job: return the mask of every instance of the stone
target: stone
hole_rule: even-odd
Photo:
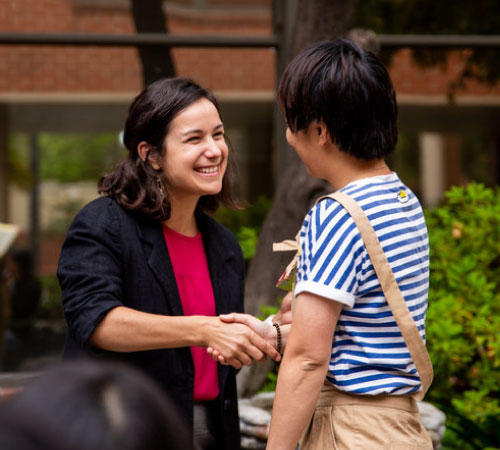
[[[267,411],[261,408],[256,407],[251,405],[248,400],[239,400],[239,411],[240,419],[246,423],[252,425],[265,425],[269,426],[271,418],[271,414]]]
[[[268,437],[269,431],[269,425],[252,425],[248,424],[243,421],[240,421],[240,431],[243,436],[251,437],[259,439],[266,441]]]
[[[439,450],[441,447],[441,441],[445,432],[446,415],[440,410],[428,402],[417,402],[421,416],[422,424],[428,432],[433,442],[434,449]]]
[[[271,417],[270,413],[263,409],[251,405],[249,399],[239,400],[240,431],[243,436],[259,439],[265,442],[268,436]],[[261,448],[259,447],[245,447],[248,448]]]
[[[264,409],[270,411],[272,410],[273,403],[274,401],[275,393],[274,391],[272,392],[262,392],[255,395],[250,399],[250,404],[253,406]]]
[[[242,436],[241,441],[241,446],[243,450],[265,450],[266,446],[266,442],[258,439],[246,436]]]

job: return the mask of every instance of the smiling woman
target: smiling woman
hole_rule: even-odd
[[[224,137],[224,128],[215,104],[206,98],[202,98],[187,107],[174,118],[170,124],[168,133],[165,139],[165,153],[162,158],[152,157],[151,166],[162,175],[169,194],[169,200],[173,211],[183,210],[187,211],[194,210],[200,197],[204,195],[216,195],[221,192],[228,159],[228,147]],[[143,161],[147,160],[152,146],[143,140],[138,146],[138,154]],[[191,225],[189,230],[178,230],[190,234],[196,233],[195,221],[185,222],[175,224],[177,228]],[[169,218],[172,226],[172,217]]]
[[[90,203],[79,212],[69,230],[61,254],[58,272],[68,330],[64,357],[86,353],[112,356],[137,366],[157,380],[178,407],[192,428],[195,442],[200,449],[240,449],[235,369],[269,356],[277,360],[275,327],[268,326],[254,330],[242,323],[224,323],[216,315],[243,311],[244,261],[237,240],[228,230],[207,215],[221,205],[235,207],[230,190],[231,160],[217,103],[214,96],[187,78],[161,79],[148,86],[132,103],[125,126],[124,139],[129,155],[115,170],[101,178],[97,187],[105,196]],[[216,348],[233,367],[217,364],[205,351],[206,347]]]
[[[190,80],[182,78],[160,80],[148,86],[132,103],[126,122],[123,141],[129,152],[128,158],[121,162],[114,171],[106,175],[100,180],[98,185],[100,192],[114,197],[118,203],[126,208],[159,220],[166,220],[170,218],[172,193],[168,176],[180,169],[171,159],[182,146],[184,151],[197,149],[208,152],[206,163],[210,157],[210,141],[222,143],[226,149],[223,159],[225,171],[221,171],[222,187],[211,195],[201,197],[197,205],[197,212],[213,212],[221,205],[231,208],[237,207],[231,197],[232,156],[228,151],[217,101],[213,95]],[[197,161],[195,166],[190,168],[202,168],[202,161]]]

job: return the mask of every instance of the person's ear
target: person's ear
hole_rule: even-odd
[[[331,143],[331,139],[330,134],[327,127],[325,123],[321,121],[316,123],[316,127],[319,145],[324,146]]]
[[[141,141],[138,145],[137,147],[137,151],[139,156],[144,162],[148,162],[152,167],[155,170],[159,170],[161,169],[156,157],[156,155],[152,155],[151,153],[151,149],[152,149],[151,145],[145,141]]]

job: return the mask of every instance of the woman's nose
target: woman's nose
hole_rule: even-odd
[[[221,156],[222,154],[222,150],[218,144],[214,139],[210,139],[207,145],[205,152],[206,157],[211,158],[216,158]]]

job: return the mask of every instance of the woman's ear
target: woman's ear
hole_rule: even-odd
[[[160,166],[157,161],[156,154],[154,155],[150,154],[151,152],[151,145],[145,141],[141,141],[138,145],[137,147],[137,151],[139,156],[144,162],[148,162],[152,167],[155,170],[160,170]]]

